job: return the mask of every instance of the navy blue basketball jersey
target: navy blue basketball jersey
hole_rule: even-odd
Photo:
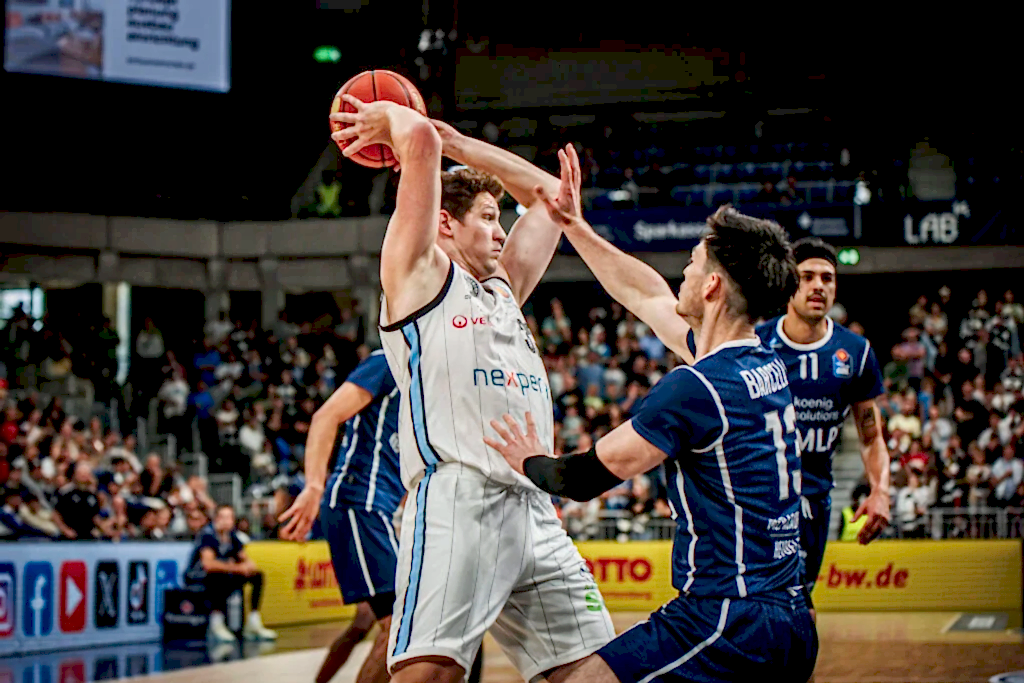
[[[673,548],[673,586],[683,593],[701,596],[740,597],[799,585],[800,463],[796,448],[795,417],[785,367],[777,355],[754,338],[727,342],[688,367],[675,368],[655,385],[631,421],[638,434],[668,455],[666,465],[670,502],[677,525]]]
[[[877,359],[867,340],[827,318],[827,332],[820,341],[809,344],[799,344],[789,339],[783,331],[783,317],[777,317],[757,327],[757,332],[764,344],[774,349],[786,366],[795,408],[803,475],[803,495],[807,497],[827,495],[833,486],[832,471],[832,458],[845,418],[853,404],[872,399],[883,393],[882,377]]]
[[[400,402],[399,392],[382,351],[376,351],[354,369],[345,380],[365,389],[373,396],[372,402],[344,425],[345,433],[339,446],[335,468],[326,486],[330,507],[357,507],[390,515],[396,510],[405,491],[399,475],[398,415]]]

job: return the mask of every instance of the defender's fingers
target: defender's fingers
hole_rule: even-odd
[[[511,431],[515,436],[518,440],[523,437],[520,427],[518,423],[511,415],[506,413],[503,417],[504,420],[509,427]]]

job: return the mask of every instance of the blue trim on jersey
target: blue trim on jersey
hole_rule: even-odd
[[[440,459],[430,444],[427,432],[422,378],[420,334],[416,323],[412,322],[402,328],[403,335],[410,348],[410,357],[409,364],[411,384],[409,394],[414,434],[418,449],[425,465],[429,467],[438,463]]]
[[[425,539],[425,524],[428,483],[434,471],[434,466],[428,466],[425,475],[418,485],[416,500],[417,505],[413,538],[410,581],[405,593],[401,620],[395,646],[394,657],[403,654],[407,649],[409,644],[422,573]]]

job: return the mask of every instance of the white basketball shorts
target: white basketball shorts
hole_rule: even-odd
[[[396,582],[396,600],[390,632],[388,662],[389,672],[402,661],[425,656],[449,657],[469,672],[476,653],[488,628],[526,682],[546,671],[592,654],[615,637],[610,617],[591,572],[561,525],[548,494],[490,482],[479,470],[459,463],[450,463],[428,471],[408,497],[403,516]]]

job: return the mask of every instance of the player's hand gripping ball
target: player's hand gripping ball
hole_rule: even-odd
[[[428,115],[422,96],[413,84],[405,77],[388,70],[370,70],[358,74],[345,83],[338,91],[333,101],[330,113],[334,114],[338,112],[353,113],[357,110],[349,103],[342,99],[343,95],[348,94],[366,103],[384,100],[394,102],[414,109],[424,116]],[[359,164],[371,168],[393,167],[397,165],[397,161],[390,147],[384,144],[373,144],[365,147],[348,158]],[[343,130],[353,124],[330,120],[330,127],[332,132]],[[340,149],[344,150],[351,140],[336,141]]]

